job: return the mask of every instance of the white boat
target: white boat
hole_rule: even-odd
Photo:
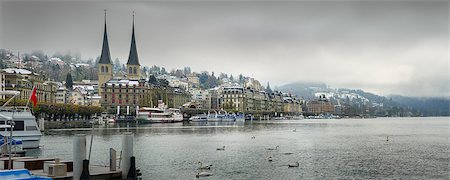
[[[22,146],[24,149],[35,148],[39,148],[40,140],[42,135],[38,126],[37,125],[36,118],[32,114],[28,107],[14,107],[6,106],[8,102],[0,108],[0,126],[3,126],[5,128],[0,128],[0,134],[3,136],[9,137],[11,132],[8,130],[11,128],[6,128],[5,125],[11,126],[9,122],[11,119],[14,123],[12,133],[13,139],[20,140],[23,142]],[[0,92],[0,94],[4,94],[6,92],[9,96],[11,92],[3,91],[5,92]],[[15,91],[16,93],[17,96],[20,92]]]
[[[292,120],[300,120],[304,119],[304,116],[302,115],[297,115],[295,116],[291,116],[287,117],[287,119]]]
[[[145,107],[140,108],[138,109],[136,117],[137,121],[145,123],[166,123],[181,122],[183,121],[183,117],[180,110],[175,108],[167,108],[167,107],[160,99],[158,102],[158,107],[153,108]]]
[[[208,116],[205,114],[198,114],[200,115],[196,115],[189,118],[190,121],[195,122],[207,122],[208,120]]]
[[[219,113],[216,111],[213,112],[215,113],[208,112],[208,114],[201,114],[193,116],[192,116],[189,120],[193,122],[230,122],[241,121],[245,121],[244,115],[242,114],[234,114],[236,113],[229,114],[228,112],[224,111],[219,111]]]
[[[288,118],[284,116],[279,116],[281,117],[275,117],[272,119],[277,120],[288,120]]]

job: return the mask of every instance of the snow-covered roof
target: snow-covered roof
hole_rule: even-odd
[[[50,61],[63,61],[61,59],[56,57],[53,57],[48,60]]]
[[[119,80],[113,79],[105,83],[108,85],[120,85],[124,86],[128,85],[131,86],[135,85],[139,85],[139,81],[137,80],[131,80],[125,79]]]
[[[32,72],[28,70],[24,69],[12,68],[7,68],[2,70],[6,72],[6,73],[15,74],[24,74],[28,75],[32,74]]]

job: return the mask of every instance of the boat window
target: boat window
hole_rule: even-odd
[[[16,131],[23,131],[24,129],[24,121],[14,121],[15,123],[13,130]]]
[[[35,126],[26,126],[26,131],[32,131],[37,130],[37,127]]]

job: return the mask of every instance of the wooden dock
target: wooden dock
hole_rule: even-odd
[[[121,170],[111,171],[110,172],[109,167],[99,166],[90,166],[89,169],[90,175],[92,180],[99,179],[122,179],[121,172]],[[72,180],[73,178],[73,172],[67,172],[67,175],[65,176],[56,177],[52,177],[53,179],[58,180]],[[46,174],[48,173],[44,173],[43,170],[32,170],[30,171],[33,175],[40,176],[46,176],[51,177]]]
[[[67,175],[63,176],[54,177],[49,175],[48,172],[44,172],[44,163],[54,162],[55,158],[45,158],[23,157],[12,157],[12,167],[15,169],[28,169],[33,175],[50,177],[54,179],[73,179],[73,163],[70,161],[61,161],[61,163],[67,164]],[[109,166],[103,166],[89,165],[89,172],[92,179],[122,179],[122,173],[120,169],[111,172]],[[8,169],[8,162],[9,162],[8,158],[0,158],[0,170]]]

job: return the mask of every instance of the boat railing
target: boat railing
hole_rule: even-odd
[[[5,107],[1,109],[0,108],[0,112],[29,112],[31,111],[29,107],[25,106],[15,106],[17,107],[11,106],[7,106]]]

